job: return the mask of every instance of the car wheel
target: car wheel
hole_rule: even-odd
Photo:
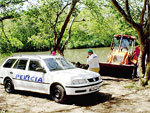
[[[4,86],[5,90],[7,93],[11,93],[14,92],[14,87],[13,83],[11,79],[7,78],[4,82]]]
[[[65,101],[66,95],[64,88],[60,85],[55,85],[52,90],[51,95],[52,100],[53,100],[58,103],[63,103]]]

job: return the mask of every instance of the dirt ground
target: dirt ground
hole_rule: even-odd
[[[78,96],[70,97],[69,97],[68,101],[64,104],[60,104],[53,102],[55,101],[50,100],[48,95],[46,95],[35,93],[29,92],[17,91],[13,94],[7,94],[4,90],[3,86],[1,84],[0,87],[0,113],[7,113],[5,112],[12,113],[149,113],[150,111],[150,89],[149,87],[143,88],[137,86],[138,82],[134,82],[131,80],[118,78],[108,77],[102,77],[103,79],[103,85],[100,92],[95,95]]]

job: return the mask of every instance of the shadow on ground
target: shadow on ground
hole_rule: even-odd
[[[91,106],[106,102],[107,101],[109,101],[112,97],[112,95],[107,93],[98,92],[96,93],[87,95],[75,96],[68,96],[68,97],[66,101],[64,104],[70,105],[83,106]],[[51,100],[50,96],[45,94],[36,93],[34,92],[20,91],[16,91],[12,94],[18,94],[24,96],[26,97],[24,98],[31,96],[36,98],[47,99]]]
[[[69,99],[66,104],[75,104],[77,106],[91,106],[106,102],[107,101],[109,101],[112,97],[112,95],[107,93],[97,92],[98,93],[87,95],[77,96],[73,96],[69,97]]]

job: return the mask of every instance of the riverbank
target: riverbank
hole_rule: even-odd
[[[70,99],[64,104],[58,104],[53,101],[50,100],[48,95],[45,95],[36,93],[19,91],[13,94],[9,94],[5,92],[3,87],[4,86],[0,85],[0,112],[13,112],[18,113],[22,112],[31,113],[41,113],[39,112],[46,113],[86,113],[123,113],[148,113],[150,110],[150,103],[149,105],[150,99],[150,89],[149,87],[143,88],[137,86],[138,82],[133,82],[132,80],[110,77],[104,76],[106,77],[102,77],[103,81],[103,85],[101,91],[95,95],[83,96],[70,97]]]

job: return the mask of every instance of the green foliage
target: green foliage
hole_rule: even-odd
[[[0,41],[0,53],[3,53],[1,54],[6,53],[10,53],[12,50],[10,45],[7,39],[3,36],[1,36]]]
[[[19,9],[21,12],[21,7],[22,7],[25,1],[28,1],[26,0],[0,0],[0,19],[4,17],[9,18],[9,17],[12,18],[20,16],[19,15],[19,11],[18,13]]]
[[[27,11],[23,11],[17,12],[21,15],[20,16],[12,20],[8,20],[4,22],[6,35],[7,35],[8,39],[2,34],[0,38],[0,52],[3,53],[7,52],[7,53],[11,52],[20,51],[38,51],[49,50],[54,44],[54,33],[52,29],[52,28],[55,23],[55,19],[57,15],[57,13],[61,11],[60,9],[62,9],[68,0],[41,0],[38,7],[37,6],[33,6],[29,9]],[[72,15],[76,17],[74,23],[72,27],[71,39],[69,41],[67,48],[82,48],[97,47],[110,46],[112,39],[114,34],[121,34],[132,35],[136,36],[136,32],[133,30],[131,26],[127,24],[121,16],[112,5],[108,0],[107,1],[103,0],[81,0],[81,3],[77,5],[75,12]],[[68,6],[63,12],[59,18],[58,21],[56,28],[56,32],[59,32],[61,28],[65,18],[68,11]],[[61,44],[62,45],[68,36],[68,28],[69,30],[68,26],[63,37]],[[84,19],[86,21],[80,21]]]
[[[18,49],[22,49],[23,45],[21,41],[16,38],[12,37],[7,37],[6,39],[6,37],[2,35],[0,39],[0,53],[4,54],[5,53],[11,54],[11,53],[20,50]]]
[[[28,38],[28,48],[32,50],[46,50],[47,49],[48,51],[49,44],[48,40],[44,39],[45,38],[38,36],[34,35],[30,38]]]

